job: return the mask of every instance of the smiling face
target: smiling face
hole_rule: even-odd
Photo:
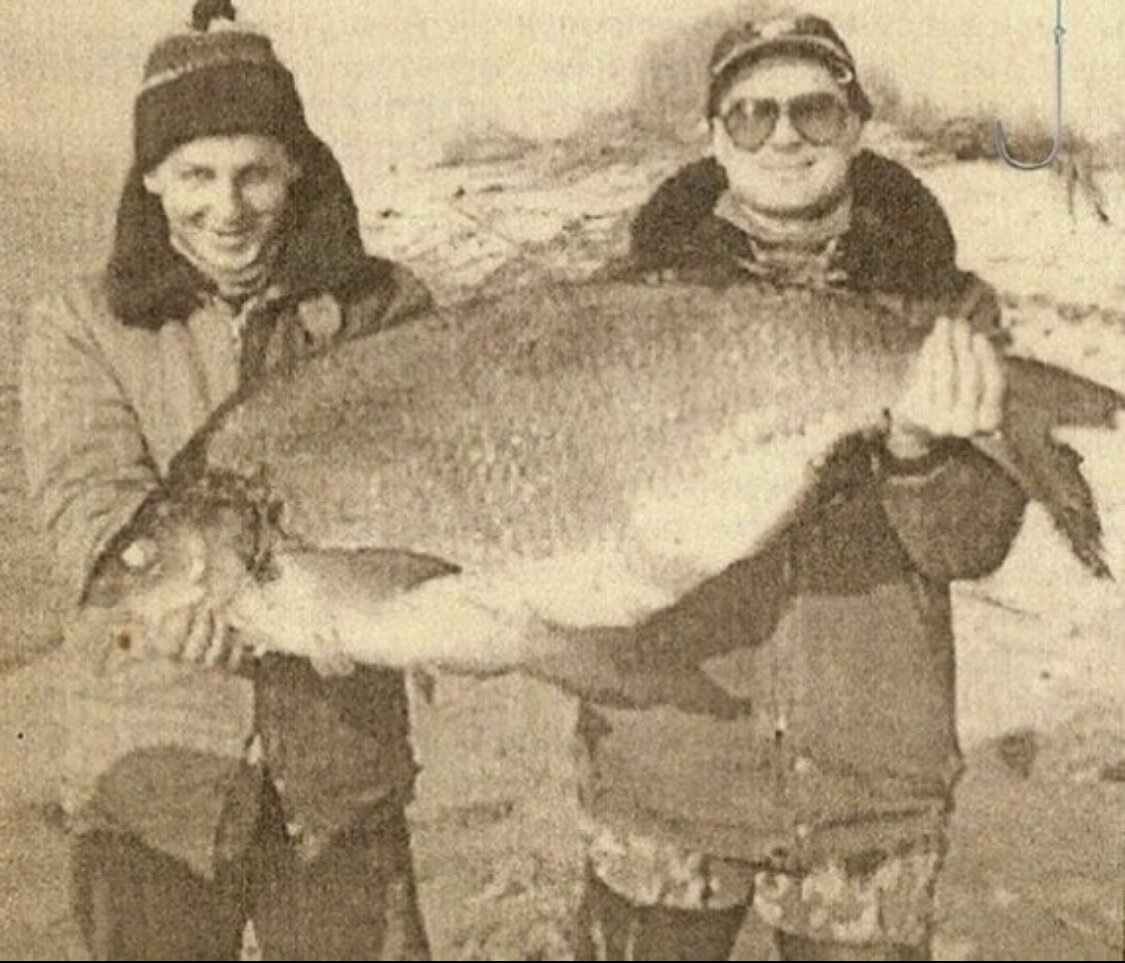
[[[240,271],[254,264],[282,229],[290,200],[290,188],[301,172],[283,144],[274,138],[255,134],[197,138],[176,148],[144,178],[146,189],[160,198],[172,238],[201,265],[212,267],[217,274]]]
[[[717,115],[711,120],[713,154],[727,173],[731,191],[739,201],[754,209],[775,216],[797,216],[820,209],[840,195],[846,185],[850,162],[857,152],[862,123],[830,69],[818,60],[778,55],[755,62],[736,76],[718,103]],[[777,121],[763,141],[746,135],[747,127],[767,130],[774,115]]]

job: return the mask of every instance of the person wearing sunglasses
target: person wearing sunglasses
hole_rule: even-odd
[[[578,730],[586,883],[578,914],[576,959],[716,960],[729,958],[750,909],[771,929],[781,960],[930,960],[935,881],[943,857],[953,787],[961,766],[954,712],[954,660],[949,583],[980,576],[1000,566],[1021,523],[1025,501],[1016,485],[968,444],[970,435],[996,430],[1004,386],[993,344],[998,334],[998,301],[988,285],[957,267],[951,228],[938,202],[905,167],[860,147],[871,108],[847,46],[829,22],[811,15],[744,23],[723,35],[713,51],[706,105],[712,150],[664,182],[634,218],[630,257],[607,272],[669,283],[821,285],[960,305],[967,316],[940,318],[919,354],[914,382],[890,416],[887,432],[852,440],[823,467],[825,501],[779,534],[761,553],[732,567],[647,628],[707,646],[715,634],[737,635],[743,646],[709,667],[716,680],[749,701],[750,710],[733,721],[673,710],[580,704]]]

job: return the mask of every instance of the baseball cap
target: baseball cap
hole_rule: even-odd
[[[854,58],[840,35],[828,20],[811,14],[799,14],[744,22],[725,31],[714,46],[709,65],[710,84],[708,102],[708,115],[713,116],[717,110],[720,98],[739,69],[766,55],[790,53],[819,60],[831,68],[846,91],[852,108],[866,121],[874,112],[870,101],[858,81]]]

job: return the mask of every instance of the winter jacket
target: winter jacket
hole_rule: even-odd
[[[827,499],[780,534],[758,555],[735,565],[641,627],[652,644],[734,649],[706,667],[726,689],[749,700],[748,712],[730,721],[663,708],[623,709],[583,703],[578,717],[582,801],[591,817],[618,829],[643,833],[721,857],[795,865],[939,839],[961,760],[956,735],[954,657],[949,583],[982,576],[1000,566],[1021,523],[1026,498],[1001,470],[961,440],[940,441],[920,460],[898,463],[876,438],[856,438],[829,467],[833,481]],[[903,167],[865,152],[853,164],[852,226],[839,240],[831,269],[845,286],[912,297],[960,297],[980,281],[957,270],[951,230],[937,202]],[[664,274],[723,286],[752,274],[753,250],[747,237],[711,211],[727,182],[716,161],[692,163],[659,187],[634,220],[631,256],[623,274]],[[996,326],[996,299],[986,295],[973,322],[986,329]]]
[[[428,309],[428,291],[404,268],[363,254],[352,195],[327,147],[300,183],[291,234],[269,288],[236,310],[170,250],[157,201],[146,194],[136,171],[129,177],[119,210],[114,254],[106,273],[81,280],[37,305],[29,320],[21,376],[23,447],[33,502],[50,536],[73,609],[100,554],[159,483],[174,455],[225,399],[267,370],[291,365],[350,337],[372,334]],[[407,797],[416,771],[409,743],[405,685],[402,673],[364,667],[345,677],[321,678],[303,661],[272,656],[242,673],[111,652],[104,672],[70,652],[62,712],[69,730],[63,768],[63,802],[77,824],[124,829],[208,875],[217,855],[229,855],[249,837],[261,794],[244,759],[255,732],[294,833],[313,853],[329,836],[384,800]]]

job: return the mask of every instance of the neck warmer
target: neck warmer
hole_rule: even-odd
[[[828,207],[806,216],[784,216],[768,214],[743,203],[728,189],[719,198],[714,209],[715,215],[732,224],[752,239],[761,248],[786,248],[792,251],[821,251],[830,242],[844,234],[849,228],[851,220],[852,198],[850,190],[843,193]]]

